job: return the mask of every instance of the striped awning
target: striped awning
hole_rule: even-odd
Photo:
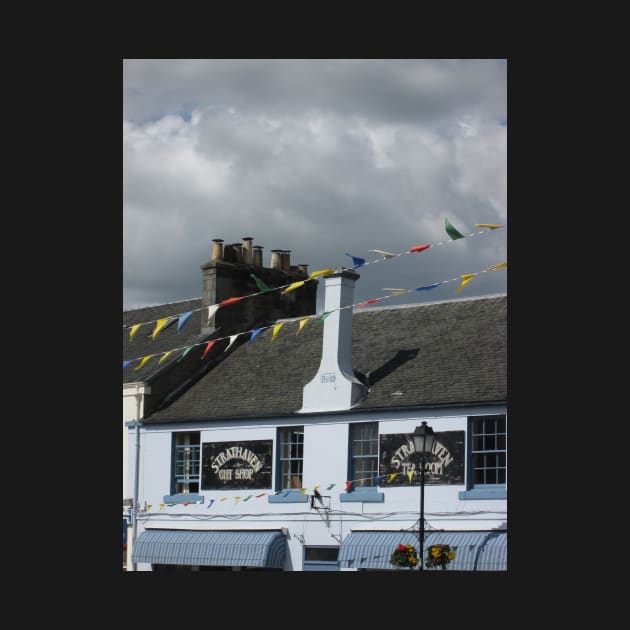
[[[483,571],[507,571],[507,530],[493,530],[491,531],[431,531],[425,532],[424,550],[434,544],[447,544],[456,551],[456,557],[448,564],[448,570]],[[398,544],[411,544],[418,550],[418,533],[407,531],[352,531],[341,543],[339,555],[340,568],[358,568],[394,569],[389,560],[393,552]],[[424,568],[425,571],[440,570]]]
[[[286,536],[279,530],[216,530],[212,531],[148,529],[141,534],[134,543],[132,553],[132,562],[137,563],[212,566],[238,566],[283,568],[286,550]]]

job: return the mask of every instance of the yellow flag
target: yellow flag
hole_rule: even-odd
[[[169,318],[167,317],[157,320],[155,328],[152,335],[152,339],[155,340],[157,336],[162,329],[166,324]]]
[[[310,317],[305,317],[299,320],[299,327],[297,333],[296,331],[296,336],[300,333],[303,328],[310,319]]]
[[[150,511],[152,507],[152,504],[147,504],[147,511]]]
[[[309,274],[309,279],[312,279],[321,276],[329,275],[335,271],[332,269],[323,269],[325,270],[321,270],[315,271]]]
[[[482,223],[480,224],[475,224],[475,227],[484,227],[492,230],[504,227],[503,225],[491,224]]]
[[[135,369],[135,371],[137,371],[141,369],[154,355],[152,354],[153,355],[148,355],[144,357],[140,363]]]
[[[281,292],[281,296],[295,290],[300,287],[304,285],[305,281],[299,281],[291,284]]]
[[[159,509],[161,510],[163,509],[165,505],[164,503],[160,503],[159,505]]]
[[[408,289],[388,288],[383,288],[380,290],[391,292],[393,296],[394,295],[398,295],[406,293],[410,292],[409,291]]]
[[[394,473],[390,474],[388,482],[390,482],[396,477],[398,473]]]
[[[235,504],[237,504],[241,499],[241,497],[240,496],[236,496],[235,499]]]
[[[463,281],[461,285],[456,291],[456,293],[459,293],[472,279],[477,274],[465,274],[460,276],[461,277]]]
[[[507,267],[507,262],[503,262],[486,269],[486,271],[489,271],[496,270]]]
[[[301,493],[303,496],[306,492],[307,488],[303,487],[302,489],[301,487]]]
[[[276,337],[279,331],[284,324],[286,322],[282,322],[275,325],[274,324],[271,340],[272,342]]]
[[[414,474],[414,472],[413,470],[409,470],[407,474],[409,479],[410,483],[412,483]]]
[[[225,502],[223,501],[227,500],[227,497],[224,497],[220,499],[220,502]]]
[[[173,350],[171,350],[167,352],[160,358],[158,364],[160,364],[167,359],[166,358],[173,352]]]
[[[134,337],[141,326],[143,324],[134,324],[130,330],[130,339],[131,341],[135,338]]]

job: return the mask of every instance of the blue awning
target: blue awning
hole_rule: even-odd
[[[239,566],[283,568],[286,550],[286,536],[279,530],[217,530],[213,531],[148,529],[141,534],[134,543],[132,551],[132,562],[137,563],[191,565],[208,566]]]
[[[456,556],[448,566],[448,570],[485,571],[507,571],[507,530],[493,530],[491,531],[431,531],[425,532],[424,550],[434,544],[447,544],[456,551]],[[389,562],[392,553],[398,544],[411,544],[418,550],[418,533],[407,531],[352,531],[341,543],[339,555],[340,568],[364,568],[395,569]],[[424,568],[425,571],[440,570]]]

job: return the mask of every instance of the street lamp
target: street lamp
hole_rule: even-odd
[[[434,441],[434,433],[432,428],[427,425],[426,421],[423,421],[421,426],[417,427],[412,435],[414,444],[415,452],[420,454],[420,508],[419,531],[419,570],[423,571],[424,535],[424,499],[425,469],[426,453],[430,453],[432,449]]]

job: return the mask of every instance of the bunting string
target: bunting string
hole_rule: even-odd
[[[349,305],[328,311],[307,316],[302,316],[291,318],[282,318],[266,326],[223,337],[218,337],[211,340],[163,351],[162,353],[157,353],[131,359],[123,360],[123,369],[127,367],[134,361],[141,361],[135,370],[139,370],[146,365],[151,358],[163,354],[169,354],[181,350],[185,351],[177,360],[183,359],[193,347],[207,345],[201,359],[203,360],[207,355],[209,351],[219,340],[231,339],[224,352],[229,348],[240,335],[250,334],[248,345],[252,343],[260,333],[268,328],[274,328],[271,341],[275,340],[282,326],[287,323],[299,322],[298,335],[310,319],[321,323],[334,312],[352,308],[357,309],[395,297],[417,291],[428,291],[450,282],[461,281],[461,285],[455,290],[458,294],[475,276],[507,267],[507,262],[502,262],[481,271],[469,274],[465,274],[449,279],[411,289],[386,288],[381,290],[391,292],[388,295]]]
[[[170,322],[179,319],[177,332],[179,333],[193,313],[208,309],[206,319],[210,320],[217,310],[248,298],[252,298],[273,291],[281,291],[281,296],[299,288],[308,282],[320,277],[343,271],[346,267],[340,266],[335,268],[324,269],[312,272],[307,279],[274,287],[270,287],[252,273],[251,276],[260,290],[254,293],[243,296],[229,298],[216,305],[206,306],[176,314],[171,316],[134,324],[123,324],[123,330],[130,329],[130,338],[132,342],[140,327],[156,323],[152,335],[153,340]],[[367,251],[378,253],[381,257],[371,261],[346,253],[353,261],[353,269],[383,262],[406,255],[422,252],[432,247],[437,247],[451,243],[455,240],[477,236],[504,227],[503,225],[480,223],[474,226],[486,228],[464,235],[457,231],[445,218],[445,226],[447,234],[451,236],[451,240],[430,244],[416,245],[407,250],[396,253],[391,253],[378,249],[372,249]]]

